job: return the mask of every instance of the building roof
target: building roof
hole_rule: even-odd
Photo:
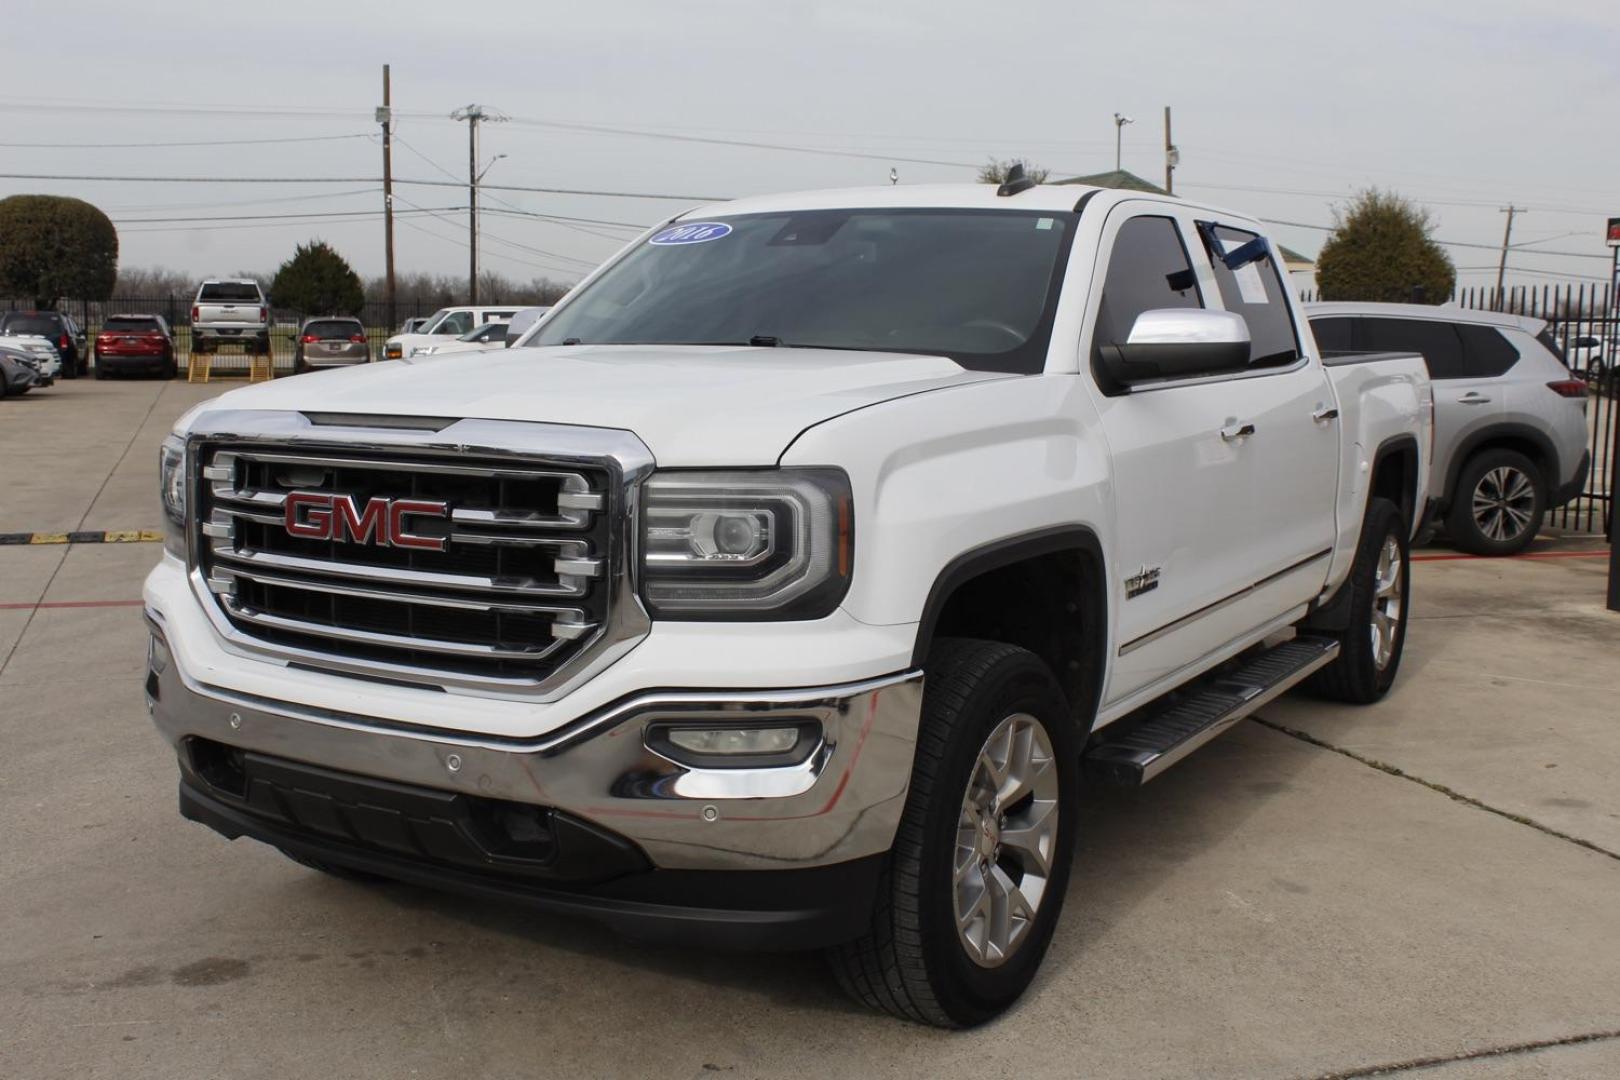
[[[1166,194],[1165,189],[1128,171],[1120,169],[1052,182],[1059,185],[1075,185],[1147,192],[1158,194]]]

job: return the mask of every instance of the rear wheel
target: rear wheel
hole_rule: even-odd
[[[868,934],[828,954],[843,989],[865,1005],[904,1018],[943,1027],[961,1027],[986,1021],[1009,1007],[1031,983],[1044,956],[1062,908],[1074,850],[1079,776],[1079,739],[1062,692],[1047,667],[1027,650],[994,642],[952,639],[939,642],[927,662],[928,680],[910,789]]]
[[[1488,556],[1505,556],[1520,553],[1530,545],[1539,530],[1547,503],[1546,484],[1537,466],[1523,454],[1507,449],[1492,449],[1479,454],[1467,462],[1460,473],[1447,518],[1447,530],[1456,546],[1470,553]]]
[[[1339,657],[1312,676],[1306,685],[1312,692],[1334,700],[1363,704],[1379,700],[1393,684],[1402,656],[1408,616],[1409,551],[1406,520],[1397,507],[1386,499],[1372,498],[1368,505],[1354,563],[1344,588],[1350,590],[1350,624],[1345,630],[1325,632],[1340,641]]]

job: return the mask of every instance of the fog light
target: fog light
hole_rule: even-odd
[[[689,723],[681,724],[662,722],[651,725],[646,732],[646,746],[660,755],[685,765],[707,769],[745,768],[750,769],[787,767],[801,764],[810,757],[822,743],[822,728],[816,721],[796,718],[784,719],[771,723],[710,727]]]
[[[778,728],[726,729],[689,729],[675,728],[668,731],[668,739],[674,746],[699,754],[782,754],[792,749],[800,739],[798,727]]]
[[[160,674],[166,670],[171,660],[170,653],[165,643],[155,635],[151,635],[149,639],[148,661],[150,670],[155,673]]]

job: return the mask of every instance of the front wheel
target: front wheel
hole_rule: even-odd
[[[1031,984],[1048,946],[1064,902],[1075,843],[1081,742],[1063,693],[1045,664],[1025,649],[987,641],[946,639],[931,652],[911,786],[868,934],[829,953],[834,971],[845,991],[868,1007],[939,1027],[962,1027],[986,1021],[1008,1008]]]

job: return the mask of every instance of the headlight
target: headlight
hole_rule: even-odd
[[[183,561],[186,557],[186,541],[185,532],[187,493],[184,442],[171,434],[160,447],[160,497],[164,519],[164,544],[167,551]]]
[[[847,591],[851,575],[853,527],[848,476],[836,469],[783,469],[751,471],[657,473],[646,483],[643,496],[641,542],[643,597],[655,617],[695,620],[780,620],[821,618],[834,610]]]

